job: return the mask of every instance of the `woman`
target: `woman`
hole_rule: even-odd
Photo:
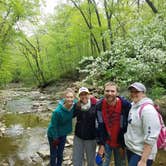
[[[66,136],[72,131],[72,119],[74,107],[73,108],[74,102],[74,97],[75,99],[74,93],[72,89],[68,88],[65,92],[65,95],[64,99],[61,100],[56,108],[52,114],[52,117],[49,125],[47,134],[50,147],[50,166],[60,166],[62,165],[63,155],[64,148],[66,140]]]
[[[132,108],[130,110],[128,120],[128,125],[127,132],[125,135],[125,142],[127,147],[128,163],[129,166],[151,166],[156,155],[157,151],[157,143],[156,145],[157,140],[160,130],[160,124],[157,111],[155,109],[153,105],[152,106],[153,102],[150,98],[147,98],[145,94],[146,92],[146,88],[142,83],[136,82],[132,84],[129,87],[130,96],[133,102],[132,104]],[[140,114],[140,109],[142,108],[141,115]],[[141,107],[145,105],[143,108]]]
[[[90,96],[89,90],[85,87],[81,87],[79,90],[79,101],[76,105],[76,109],[74,111],[74,116],[76,116],[77,120],[76,118],[75,134],[74,138],[73,157],[73,166],[84,166],[84,153],[86,153],[87,162],[87,166],[94,166],[95,160],[96,142],[95,137],[96,139],[96,132],[95,125],[96,115],[95,108],[96,100],[95,98]]]

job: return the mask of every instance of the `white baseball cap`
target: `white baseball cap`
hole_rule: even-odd
[[[132,84],[128,87],[129,91],[131,88],[135,88],[137,91],[142,92],[146,92],[146,88],[143,84],[139,82],[136,82]]]
[[[78,94],[80,95],[82,92],[85,92],[89,94],[90,93],[88,89],[89,88],[83,87],[82,86],[79,90]]]

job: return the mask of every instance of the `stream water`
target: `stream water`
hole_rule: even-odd
[[[33,108],[34,102],[36,102],[29,97],[22,95],[24,96],[14,98],[9,100],[5,102],[5,105],[1,106],[6,111],[0,114],[0,122],[4,123],[6,127],[5,133],[3,137],[0,137],[0,165],[11,166],[18,166],[41,165],[45,165],[47,164],[43,163],[41,158],[37,153],[41,148],[44,149],[48,149],[46,133],[48,124],[49,118],[42,118],[47,115],[46,112],[42,113],[42,110],[39,112]],[[37,105],[41,105],[40,103]],[[44,116],[42,115],[45,114]]]

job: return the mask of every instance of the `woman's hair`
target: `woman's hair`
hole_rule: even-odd
[[[67,88],[64,92],[64,96],[68,93],[72,93],[75,97],[75,93],[73,89],[71,88]]]

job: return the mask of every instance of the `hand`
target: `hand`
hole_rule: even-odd
[[[146,162],[141,160],[140,160],[137,165],[138,166],[146,166]]]
[[[55,148],[58,144],[59,146],[60,140],[59,139],[55,139],[55,141],[54,139],[52,143]]]
[[[104,156],[103,155],[105,151],[104,145],[102,145],[99,147],[98,153],[100,156]]]
[[[125,149],[124,148],[120,148],[119,151],[121,157],[124,158],[125,156]]]
[[[81,102],[79,100],[76,104],[76,109],[79,110],[81,109]]]

